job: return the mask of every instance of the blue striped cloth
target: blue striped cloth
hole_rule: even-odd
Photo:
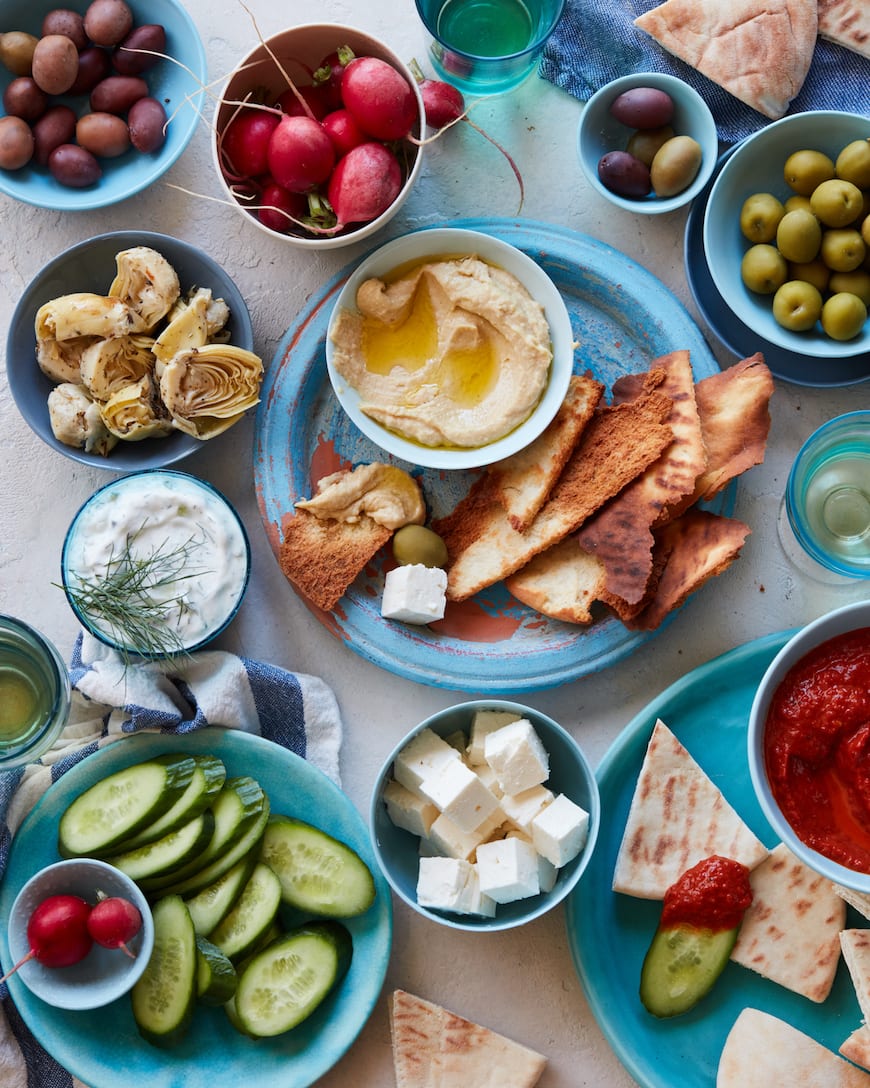
[[[540,70],[542,76],[583,102],[610,80],[635,72],[663,72],[678,76],[697,89],[713,112],[721,141],[730,145],[769,124],[769,120],[669,53],[632,24],[637,16],[659,5],[659,0],[567,0],[565,10],[545,49]],[[818,38],[810,70],[798,96],[792,101],[788,113],[824,109],[870,114],[870,62],[859,54]]]
[[[73,697],[70,720],[57,744],[36,764],[0,773],[0,878],[4,871],[15,829],[46,789],[69,769],[99,748],[144,730],[181,734],[213,724],[261,735],[305,758],[339,785],[339,753],[342,729],[338,706],[330,688],[322,680],[220,651],[205,651],[176,662],[170,672],[156,662],[141,663],[128,670],[116,653],[87,635],[79,635],[69,666]],[[85,1088],[40,1047],[19,1015],[4,984],[0,988],[0,1088]]]

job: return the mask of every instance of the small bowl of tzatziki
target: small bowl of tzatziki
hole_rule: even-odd
[[[63,586],[70,606],[83,626],[96,638],[125,655],[159,658],[196,651],[221,633],[237,613],[248,584],[251,561],[250,544],[242,522],[226,498],[208,483],[179,471],[154,469],[128,474],[100,487],[79,509],[66,533],[61,560]]]

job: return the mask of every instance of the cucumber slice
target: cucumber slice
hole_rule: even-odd
[[[234,905],[251,874],[256,860],[253,855],[247,855],[220,878],[186,901],[197,934],[207,937]]]
[[[375,900],[375,884],[370,870],[355,851],[318,828],[286,816],[276,815],[268,822],[260,850],[260,859],[272,868],[280,880],[284,902],[305,912],[328,917],[349,917],[363,913]]]
[[[212,1006],[224,1005],[233,997],[237,984],[237,975],[235,967],[224,953],[204,937],[196,936],[197,960],[197,973],[196,992],[197,1000],[202,1004]]]
[[[167,754],[118,771],[98,781],[72,801],[60,818],[58,833],[58,848],[62,857],[93,856],[99,857],[116,852],[117,845],[153,822],[171,807],[187,788],[193,775],[195,764],[191,756]]]
[[[110,856],[105,859],[132,879],[138,881],[174,870],[200,855],[213,836],[214,818],[209,809],[179,828],[160,839],[124,853]]]
[[[237,902],[210,935],[209,939],[217,947],[234,963],[246,957],[258,944],[273,922],[281,903],[281,884],[274,872],[265,864],[258,861]]]
[[[678,925],[657,929],[642,965],[640,987],[640,998],[646,1009],[657,1017],[666,1018],[682,1014],[690,1009],[708,993],[726,965],[735,943],[739,927],[718,931],[687,925]]]
[[[233,1012],[237,1022],[245,1033],[258,1038],[275,1036],[292,1029],[312,1014],[348,970],[352,954],[351,937],[346,928],[336,921],[324,921],[303,926],[274,941],[250,959],[240,976],[233,1002]]]
[[[146,969],[131,991],[132,1011],[138,1030],[145,1040],[157,1046],[168,1047],[178,1043],[187,1032],[195,1005],[197,970],[197,956],[194,931],[188,910],[179,896],[167,896],[156,903],[152,911],[154,930],[154,947]]]

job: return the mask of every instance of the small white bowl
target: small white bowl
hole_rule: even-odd
[[[558,289],[543,269],[528,255],[506,242],[484,233],[460,228],[431,228],[416,231],[389,242],[369,255],[353,272],[337,296],[326,337],[326,356],[328,373],[336,396],[343,409],[361,432],[387,452],[412,464],[440,469],[468,469],[493,463],[524,448],[537,438],[556,414],[566,395],[574,364],[574,340],[569,313]],[[404,438],[375,421],[361,411],[359,395],[336,370],[333,363],[334,351],[331,335],[338,313],[344,309],[355,310],[357,290],[363,281],[372,277],[382,277],[404,266],[429,258],[473,255],[514,275],[541,305],[550,328],[553,357],[547,386],[535,409],[523,423],[503,438],[475,448],[428,447]]]
[[[59,862],[40,870],[23,886],[13,902],[8,923],[8,939],[12,963],[16,963],[30,951],[27,935],[27,924],[35,908],[50,895],[75,894],[95,906],[98,892],[128,899],[140,910],[143,925],[128,946],[136,958],[129,957],[121,949],[107,949],[95,944],[83,960],[68,967],[49,968],[32,959],[23,964],[13,977],[19,979],[38,997],[54,1007],[72,1010],[85,1010],[105,1006],[128,992],[145,970],[153,948],[154,936],[153,921],[147,900],[133,881],[111,865],[94,859],[72,859]]]

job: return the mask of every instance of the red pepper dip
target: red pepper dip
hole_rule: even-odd
[[[790,826],[804,843],[833,860],[853,870],[870,874],[870,626],[828,639],[793,665],[773,694],[765,726],[764,755],[772,793]]]
[[[740,924],[752,898],[748,867],[737,861],[714,854],[685,871],[665,893],[660,923],[660,927],[692,926],[713,931],[723,931],[735,928]]]

